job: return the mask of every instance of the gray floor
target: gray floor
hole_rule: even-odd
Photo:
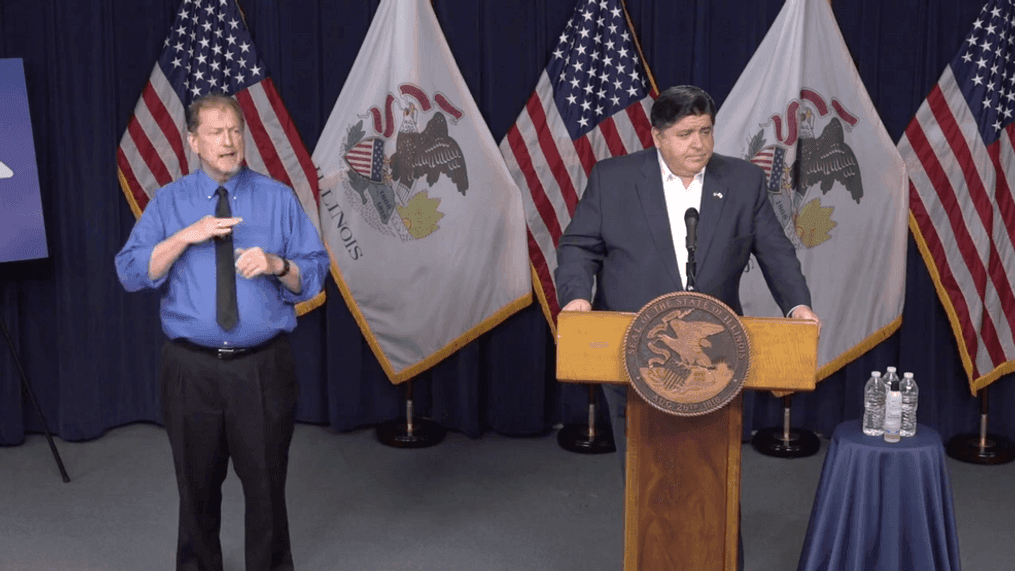
[[[370,429],[338,435],[318,426],[298,425],[292,448],[288,492],[295,563],[300,571],[509,571],[619,571],[622,567],[622,497],[619,465],[615,455],[584,456],[560,450],[553,435],[540,438],[514,439],[491,434],[475,441],[453,433],[438,447],[420,450],[398,450],[379,445]],[[0,571],[85,570],[157,571],[173,569],[176,529],[176,492],[169,447],[163,430],[155,425],[135,424],[110,431],[100,439],[84,443],[56,442],[73,482],[62,483],[44,437],[33,434],[24,445],[0,450]],[[743,455],[742,523],[748,570],[795,570],[824,453],[825,441],[820,454],[806,459],[783,460],[762,456],[746,445]],[[974,466],[949,460],[963,567],[968,571],[1015,570],[1015,464],[997,467]],[[222,542],[227,571],[242,571],[242,498],[238,482],[232,473],[226,483]]]

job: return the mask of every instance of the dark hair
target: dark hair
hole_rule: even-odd
[[[196,133],[199,126],[200,112],[205,109],[214,108],[231,108],[236,114],[240,122],[241,127],[245,127],[245,121],[243,113],[237,101],[232,97],[219,93],[212,93],[193,100],[187,109],[187,130],[191,133]]]
[[[690,85],[681,85],[668,88],[660,94],[653,104],[651,111],[651,124],[655,129],[663,130],[671,126],[687,116],[694,115],[709,115],[714,124],[716,109],[714,102],[707,92],[698,87]]]

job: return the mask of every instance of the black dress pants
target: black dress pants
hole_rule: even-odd
[[[230,457],[242,486],[245,502],[245,558],[247,571],[284,571],[293,569],[285,495],[288,453],[293,434],[297,391],[293,356],[287,338],[282,334],[258,350],[236,356],[220,358],[208,350],[170,340],[163,345],[161,363],[162,407],[165,425],[172,449],[180,499],[177,571],[221,571],[223,567],[220,539],[222,484],[226,478]]]

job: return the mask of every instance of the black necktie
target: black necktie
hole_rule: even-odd
[[[238,321],[238,314],[232,233],[215,239],[216,259],[216,292],[217,322],[224,330],[228,331],[234,328]],[[231,218],[231,211],[228,200],[228,192],[225,188],[220,186],[215,192],[219,196],[214,215],[219,218]]]

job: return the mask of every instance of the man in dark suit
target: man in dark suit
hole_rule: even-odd
[[[767,283],[785,316],[820,322],[810,307],[810,294],[792,243],[787,239],[767,197],[764,171],[744,160],[713,154],[715,106],[709,95],[695,86],[677,86],[663,92],[650,110],[655,148],[598,162],[589,175],[588,183],[557,249],[558,265],[555,275],[559,301],[563,311],[609,310],[635,312],[658,296],[687,289],[687,260],[685,214],[691,207],[700,212],[697,233],[695,290],[717,298],[742,315],[739,293],[740,278],[753,252]],[[627,386],[603,385],[612,418],[613,432],[622,463],[626,453],[625,417]]]
[[[696,290],[720,299],[740,315],[742,309],[738,294],[740,279],[750,254],[754,253],[779,306],[791,317],[818,320],[809,307],[810,295],[791,242],[786,237],[766,196],[764,172],[758,167],[740,159],[713,154],[714,103],[704,90],[691,86],[677,86],[664,91],[652,106],[651,117],[655,148],[599,162],[593,167],[584,193],[558,247],[557,289],[563,310],[589,310],[636,311],[657,296],[684,289],[686,267],[677,262],[686,260],[684,213],[689,206],[698,210]],[[592,297],[593,277],[597,279],[595,301]]]

